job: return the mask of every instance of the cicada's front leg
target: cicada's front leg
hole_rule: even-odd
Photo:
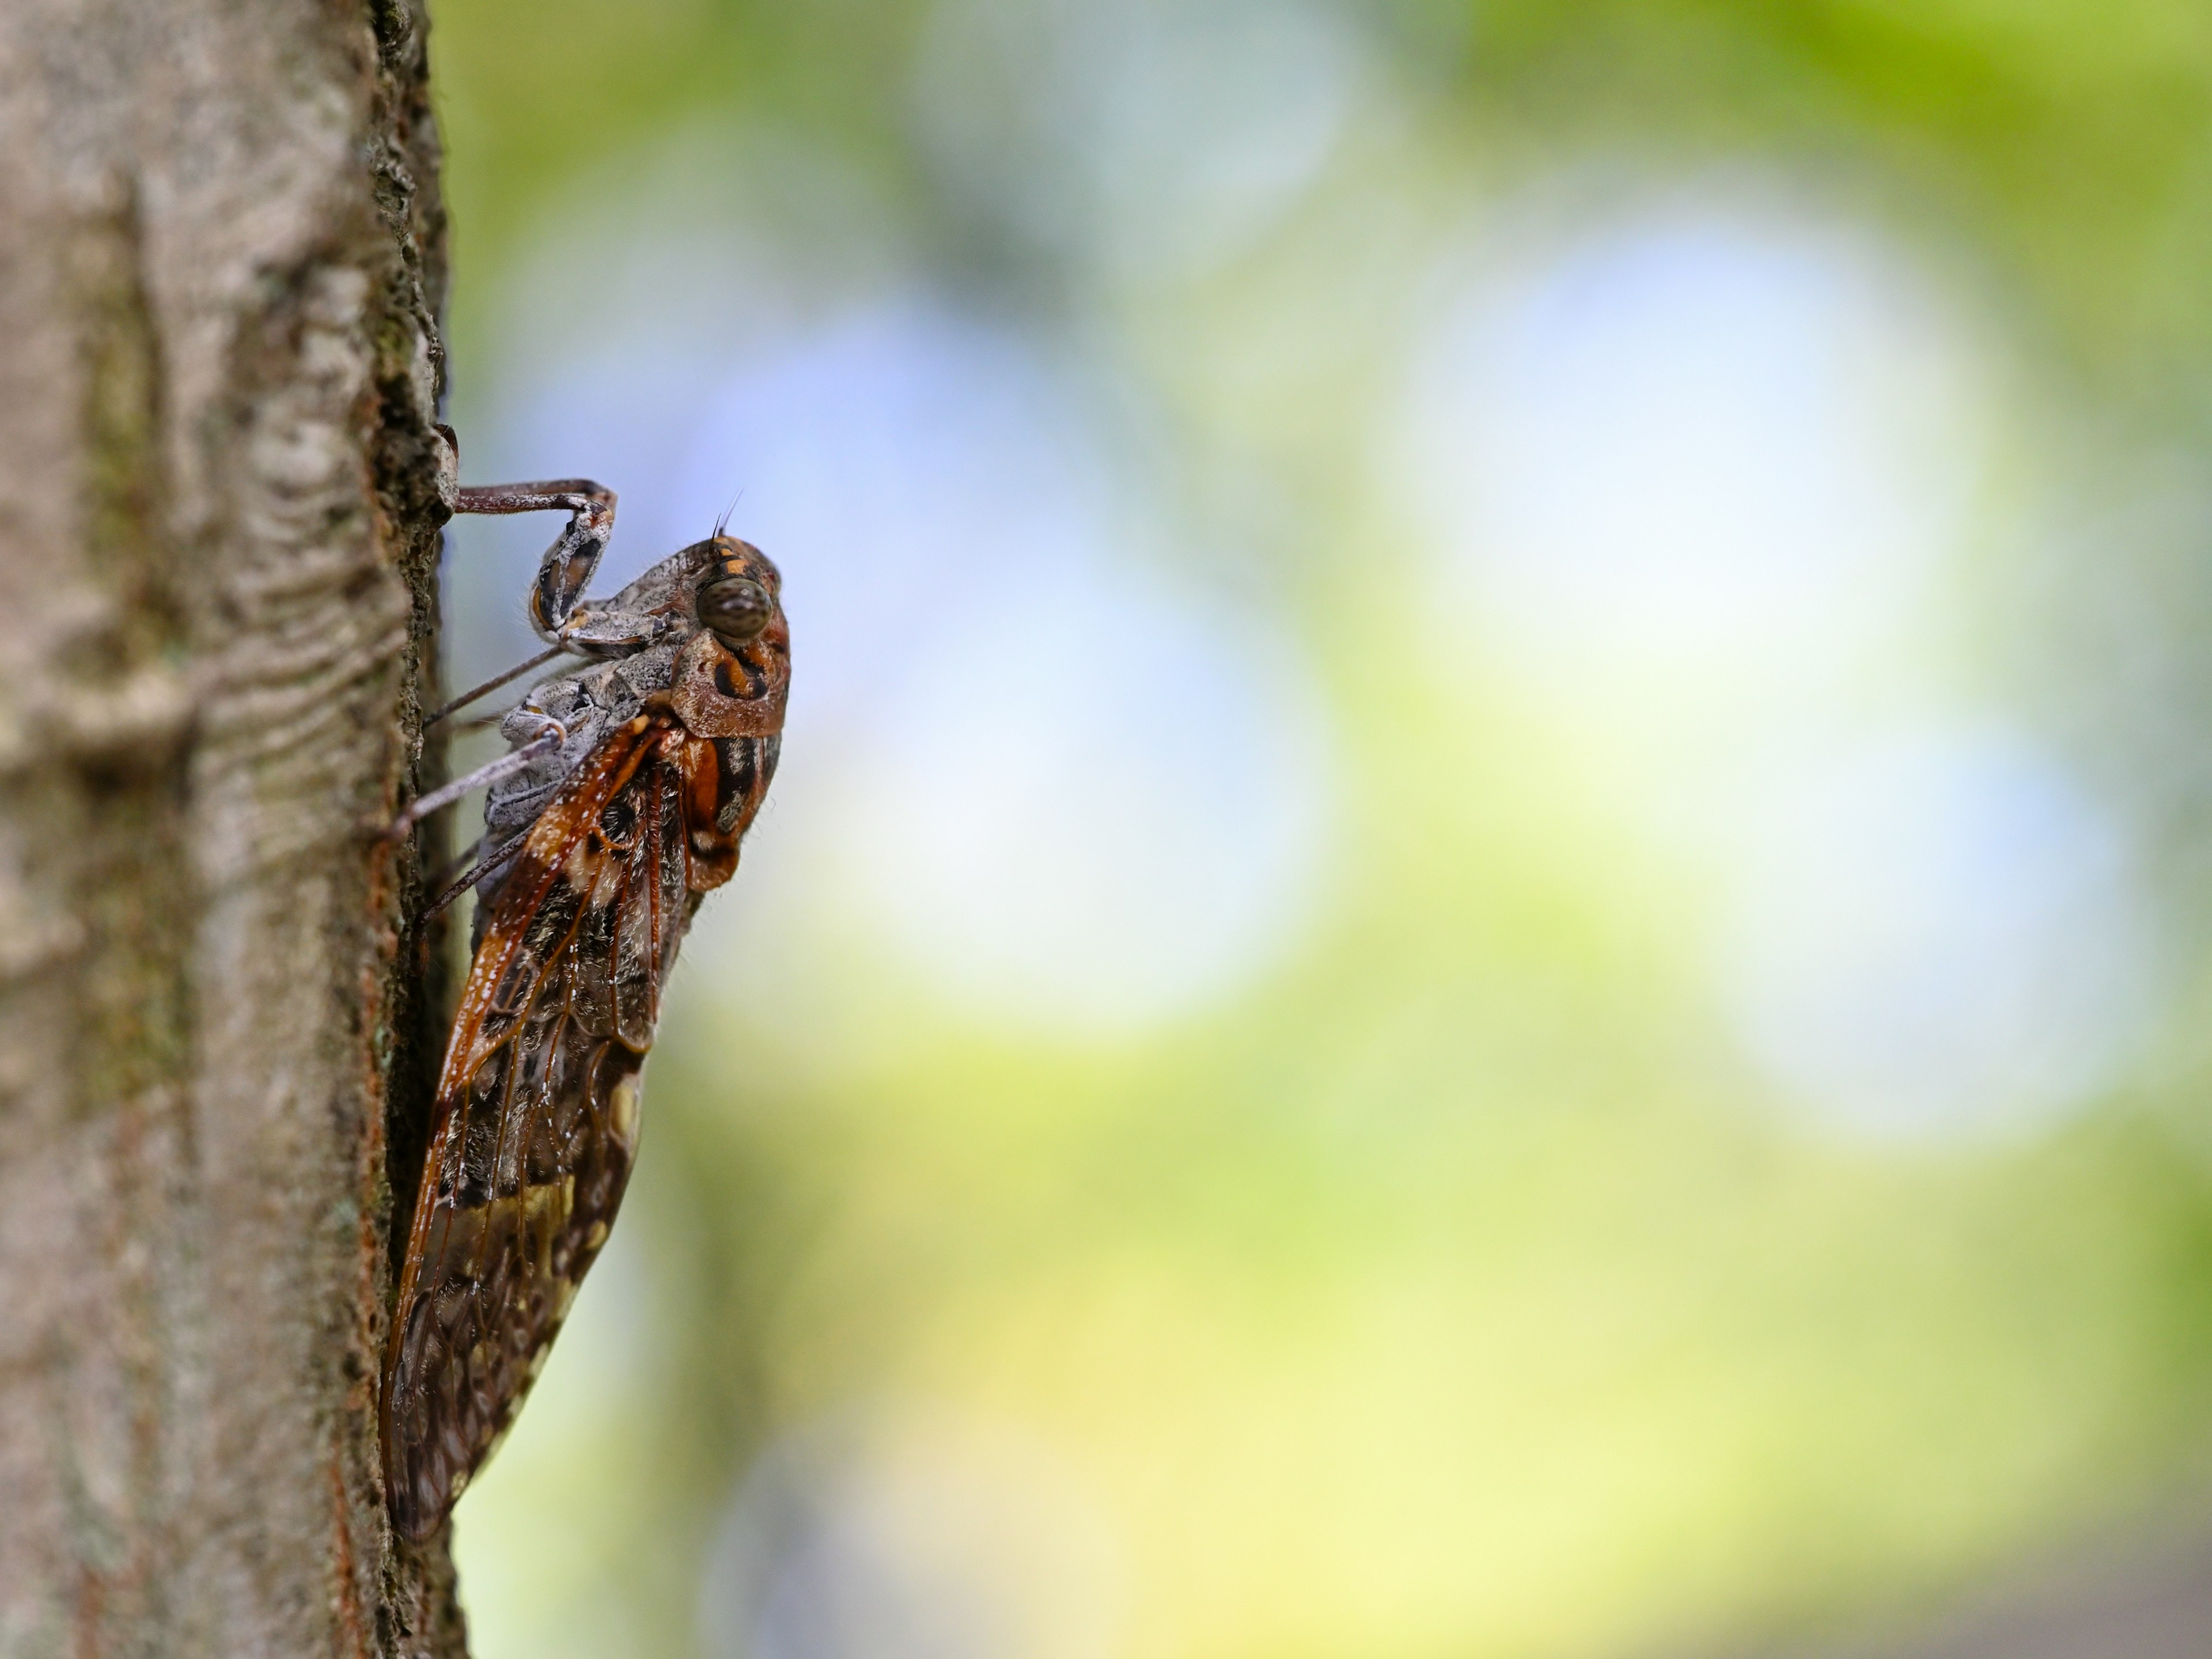
[[[611,534],[617,498],[613,491],[587,478],[456,488],[450,492],[455,513],[505,514],[550,510],[568,512],[570,520],[544,556],[529,598],[533,624],[552,648],[466,691],[430,714],[423,724],[427,730],[477,698],[568,652],[604,648],[609,640],[623,646],[641,629],[630,618],[608,619],[579,609],[582,591],[592,575]],[[493,784],[526,768],[556,746],[564,736],[557,722],[548,722],[549,728],[518,743],[513,752],[417,799],[384,830],[387,836],[403,836],[424,817],[475,787]],[[450,428],[441,428],[451,454],[459,453]]]
[[[465,706],[564,654],[605,658],[635,651],[661,637],[672,625],[665,616],[625,611],[608,603],[586,604],[581,598],[611,538],[617,499],[613,491],[587,478],[451,488],[453,512],[502,515],[538,511],[564,511],[569,521],[544,554],[529,596],[532,623],[551,648],[469,690],[426,717],[426,732]],[[426,815],[474,788],[497,783],[529,766],[566,739],[560,724],[546,717],[547,728],[510,738],[514,751],[418,799],[385,830],[387,836],[403,836]],[[450,454],[458,455],[458,445],[448,428],[442,428]]]
[[[462,488],[457,491],[454,507],[458,513],[501,514],[556,510],[568,512],[569,522],[544,554],[531,592],[530,611],[536,630],[550,644],[565,643],[565,629],[611,536],[617,501],[615,492],[587,478]]]

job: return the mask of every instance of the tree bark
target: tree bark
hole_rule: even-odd
[[[430,698],[443,447],[436,436],[444,238],[417,0],[9,0],[0,7],[0,1655],[460,1655],[444,1541],[418,1553],[396,1546],[384,1519],[374,1415],[392,1216],[386,1141],[418,1144],[437,1041],[414,852],[374,836],[422,770],[420,711]]]

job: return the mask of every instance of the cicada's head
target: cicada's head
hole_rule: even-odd
[[[695,610],[698,622],[732,653],[743,656],[757,646],[788,652],[788,630],[780,604],[781,576],[775,565],[756,546],[734,538],[718,534],[703,545],[707,567],[696,590]]]

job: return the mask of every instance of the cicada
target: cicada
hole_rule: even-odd
[[[582,660],[538,682],[500,721],[511,753],[415,803],[398,829],[476,787],[489,786],[480,856],[451,891],[477,890],[471,962],[446,1050],[386,1355],[380,1425],[388,1503],[396,1529],[416,1539],[434,1532],[514,1417],[613,1221],[638,1146],[641,1076],[670,970],[702,896],[729,880],[777,763],[791,671],[778,570],[757,549],[722,532],[682,549],[604,602],[580,599],[612,531],[616,496],[587,479],[459,489],[457,511],[490,514],[566,510],[570,522],[545,554],[529,597],[532,623],[552,648],[502,681],[565,655]]]

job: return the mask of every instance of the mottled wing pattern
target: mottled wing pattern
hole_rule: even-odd
[[[721,850],[711,820],[690,836],[699,805],[720,795],[714,746],[687,737],[667,714],[646,714],[611,734],[543,811],[495,896],[464,992],[441,1076],[433,1136],[403,1271],[387,1362],[383,1439],[391,1508],[402,1531],[418,1537],[434,1529],[513,1417],[614,1218],[636,1150],[641,1068],[654,1033],[659,993],[698,896],[728,871],[690,869],[694,855]]]

